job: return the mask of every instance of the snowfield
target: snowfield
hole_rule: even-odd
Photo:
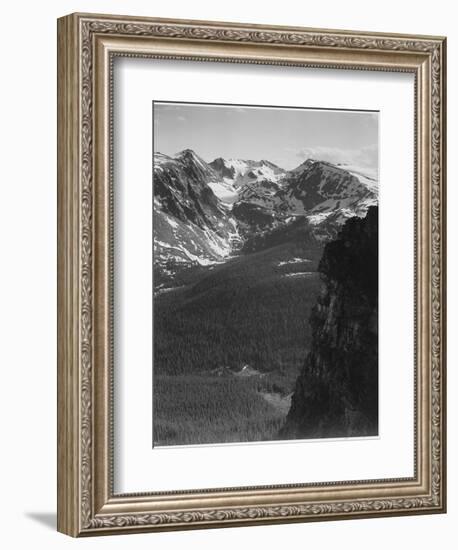
[[[278,265],[280,267],[286,265],[304,263],[311,262],[311,260],[302,258],[292,258],[294,259],[279,262]]]

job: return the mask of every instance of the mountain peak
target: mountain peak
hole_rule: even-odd
[[[234,179],[235,174],[235,170],[232,166],[228,166],[228,165],[225,159],[221,157],[218,157],[208,164],[213,169],[223,178],[227,178],[231,180]]]
[[[320,214],[320,219],[323,214],[329,215],[338,210],[342,211],[347,210],[353,212],[367,210],[367,204],[376,199],[377,195],[361,182],[357,176],[346,170],[329,162],[321,160],[308,159],[289,173],[286,179],[285,193],[290,204],[296,208],[301,205],[305,213]]]
[[[309,158],[303,162],[295,168],[290,171],[291,173],[296,174],[300,174],[304,172],[308,171],[312,169],[316,170],[317,169],[323,171],[329,171],[341,174],[349,174],[349,171],[345,169],[344,165],[334,164],[328,161]]]
[[[258,160],[235,158],[226,158],[218,157],[208,164],[223,178],[230,180],[238,187],[243,187],[260,181],[278,183],[284,175],[287,172],[267,159]]]
[[[193,171],[199,172],[205,175],[204,179],[211,179],[216,176],[211,166],[210,166],[193,150],[188,148],[183,150],[176,154],[174,158],[180,162],[184,166]]]
[[[305,160],[295,168],[291,170],[291,172],[296,173],[308,169],[314,165],[317,164],[325,163],[326,162],[310,158],[308,158]]]
[[[187,148],[175,154],[175,158],[199,159],[198,155],[191,149]]]

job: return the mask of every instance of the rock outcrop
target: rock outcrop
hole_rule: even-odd
[[[336,239],[326,244],[319,267],[324,283],[324,289],[311,315],[312,339],[311,347],[293,393],[291,407],[280,435],[281,439],[362,436],[377,435],[378,431],[378,207],[370,207],[365,218],[353,217],[344,224]]]

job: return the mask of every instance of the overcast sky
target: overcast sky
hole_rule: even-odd
[[[154,105],[154,147],[156,152],[172,155],[186,148],[192,149],[208,163],[218,157],[259,160],[267,159],[286,169],[294,168],[307,158],[328,161],[337,164],[345,163],[372,173],[377,173],[378,157],[378,113],[370,112],[280,108],[269,108],[177,103],[156,103]]]

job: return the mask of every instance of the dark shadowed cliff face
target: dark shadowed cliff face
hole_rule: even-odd
[[[378,431],[378,207],[370,207],[365,219],[354,217],[346,222],[336,239],[326,245],[319,267],[324,283],[324,289],[311,315],[312,341],[311,348],[296,384],[289,413],[280,434],[281,438],[314,438],[376,435]]]

